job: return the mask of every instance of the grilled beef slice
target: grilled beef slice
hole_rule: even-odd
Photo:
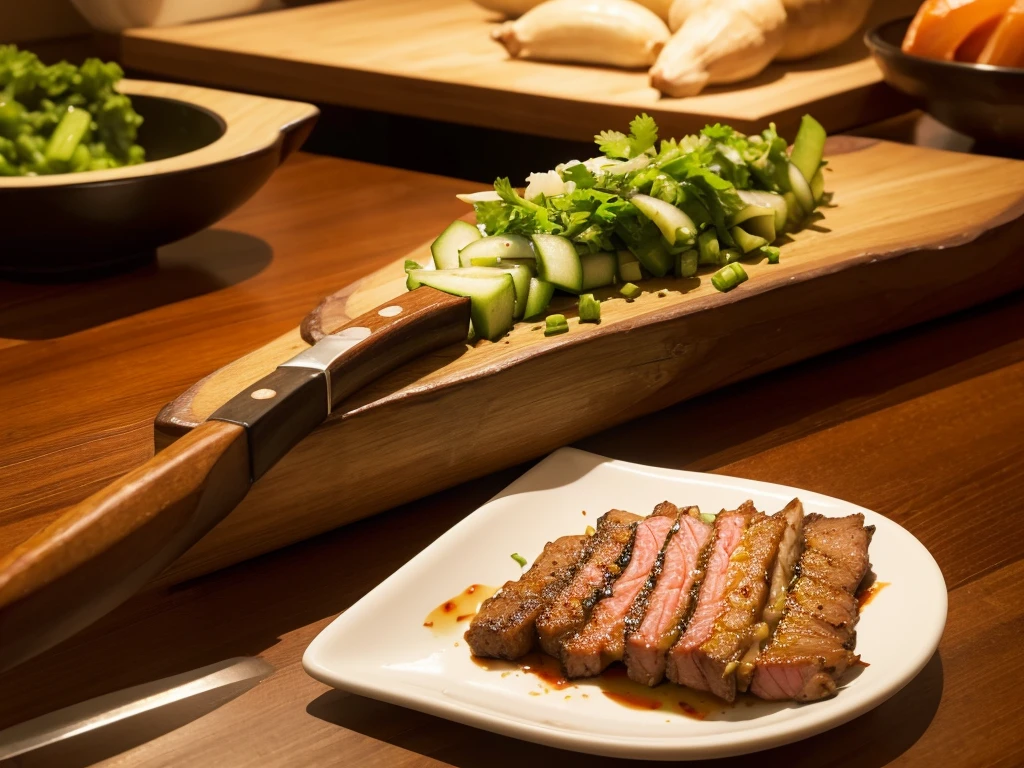
[[[868,549],[873,529],[864,527],[862,514],[841,518],[826,518],[812,513],[804,519],[804,552],[799,563],[799,575],[788,596],[783,617],[770,641],[756,662],[751,688],[754,694],[764,699],[810,701],[827,697],[835,693],[837,681],[849,666],[860,658],[853,652],[858,611],[855,592],[869,568]]]
[[[711,637],[715,621],[725,608],[724,597],[728,584],[726,576],[731,556],[741,541],[743,534],[755,511],[751,502],[745,502],[739,509],[729,512],[722,512],[717,516],[714,528],[714,538],[704,569],[704,578],[700,586],[696,604],[685,630],[668,652],[666,663],[666,676],[673,682],[692,687],[706,689],[703,676],[696,662],[695,653]]]
[[[598,518],[596,531],[588,540],[582,563],[565,586],[539,616],[536,627],[541,648],[550,655],[560,658],[561,642],[584,627],[596,602],[610,593],[610,588],[629,562],[636,527],[641,517],[619,510],[612,510]]]
[[[777,516],[769,516],[758,513],[752,519],[731,558],[726,574],[726,586],[723,598],[723,610],[716,619],[710,636],[691,657],[700,672],[703,682],[702,688],[727,701],[734,701],[736,693],[735,671],[740,660],[752,645],[757,645],[759,639],[767,639],[767,632],[761,620],[768,592],[769,580],[786,526],[785,518]]]
[[[532,566],[517,580],[507,582],[498,593],[484,602],[465,633],[465,638],[473,655],[513,660],[527,654],[536,645],[536,621],[541,612],[561,590],[580,564],[589,537],[584,535],[562,537],[547,544]]]
[[[696,589],[703,578],[704,557],[712,540],[712,527],[698,519],[696,507],[691,507],[680,514],[677,530],[668,541],[664,553],[661,571],[648,598],[646,611],[639,625],[627,634],[624,657],[629,678],[644,685],[655,686],[664,678],[667,652],[678,639],[696,599]]]
[[[781,619],[796,567],[803,550],[803,527],[804,513],[801,501],[794,499],[776,515],[783,518],[786,526],[771,575],[768,594],[761,620],[761,626],[755,627],[755,634],[758,638],[757,642],[752,643],[740,662],[739,666],[736,670],[736,684],[739,691],[746,691],[749,687],[757,657]]]
[[[646,606],[647,598],[661,568],[662,553],[665,543],[678,527],[679,509],[668,501],[656,506],[654,513],[637,525],[629,563],[611,587],[611,594],[598,602],[585,626],[562,643],[561,658],[567,675],[571,678],[596,675],[623,656],[627,618],[631,616],[638,622]]]

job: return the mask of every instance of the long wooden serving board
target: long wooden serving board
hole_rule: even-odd
[[[750,280],[727,294],[715,291],[707,277],[645,282],[646,293],[632,303],[605,289],[601,325],[570,323],[570,333],[546,339],[536,323],[522,322],[502,341],[456,345],[405,366],[354,396],[276,466],[226,520],[165,573],[161,581],[176,581],[241,560],[537,456],[612,425],[739,380],[864,339],[979,303],[1024,286],[1024,162],[943,152],[866,139],[840,137],[829,142],[827,188],[834,192],[833,207],[783,247],[780,265],[749,264]],[[155,423],[158,448],[199,423],[226,400],[347,319],[404,293],[404,271],[400,260],[329,297],[298,328],[197,383],[163,410]],[[408,257],[427,260],[427,244]],[[685,435],[652,435],[652,439],[685,439]]]
[[[799,63],[773,64],[757,78],[734,86],[711,88],[698,96],[682,99],[661,98],[649,85],[646,71],[510,60],[504,48],[490,38],[490,28],[501,18],[468,0],[344,0],[250,16],[177,27],[133,30],[123,37],[123,59],[129,67],[160,75],[241,90],[552,137],[589,141],[597,128],[621,126],[642,110],[654,116],[668,136],[695,132],[708,123],[723,122],[748,132],[760,131],[768,120],[776,120],[781,132],[792,135],[801,114],[810,112],[833,133],[882,119],[909,108],[908,103],[885,85],[859,34],[837,49]],[[917,0],[878,0],[869,23],[915,12]]]

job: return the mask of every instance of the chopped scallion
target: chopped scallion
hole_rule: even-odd
[[[525,567],[527,563],[527,559],[517,553],[512,553],[511,558],[518,563],[521,567]]]
[[[739,261],[743,255],[740,250],[731,248],[720,249],[718,256],[718,265],[724,266]]]
[[[642,293],[642,289],[634,283],[630,282],[623,285],[620,289],[620,293],[629,300],[633,300]]]
[[[721,269],[712,276],[711,281],[715,288],[725,293],[748,279],[748,275],[740,264],[736,263],[730,263]]]
[[[780,260],[780,251],[778,247],[767,245],[760,248],[760,252],[767,257],[767,262],[770,264],[778,264]]]
[[[692,249],[676,255],[675,273],[676,277],[681,278],[694,276],[698,270],[699,256],[698,251]]]
[[[714,524],[716,520],[716,514],[703,512],[698,515],[701,521],[707,524]]]
[[[579,299],[578,308],[580,322],[591,322],[595,323],[600,322],[601,310],[601,302],[595,298],[593,294],[582,294]]]
[[[715,229],[709,229],[700,235],[697,242],[699,251],[699,264],[718,264],[719,250],[720,247]]]
[[[546,317],[544,332],[545,336],[550,336],[568,332],[569,328],[567,320],[563,314],[553,314]]]

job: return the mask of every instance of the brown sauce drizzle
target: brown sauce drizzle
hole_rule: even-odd
[[[437,634],[441,634],[449,632],[471,619],[478,611],[482,603],[498,591],[498,587],[477,584],[473,584],[462,592],[446,601],[430,612],[424,620],[423,626],[430,628]]]
[[[888,582],[884,582],[876,581],[868,587],[858,592],[856,595],[858,606],[858,612],[863,611],[864,607],[868,605],[884,588],[891,584]]]

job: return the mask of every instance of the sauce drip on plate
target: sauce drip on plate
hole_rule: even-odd
[[[461,624],[468,622],[478,611],[482,603],[498,591],[498,587],[477,584],[473,584],[455,596],[439,605],[426,616],[423,626],[432,629],[435,634],[445,634],[457,628]]]
[[[884,588],[891,584],[888,582],[875,581],[871,585],[857,593],[856,596],[859,611],[863,611],[864,607],[868,605]]]

